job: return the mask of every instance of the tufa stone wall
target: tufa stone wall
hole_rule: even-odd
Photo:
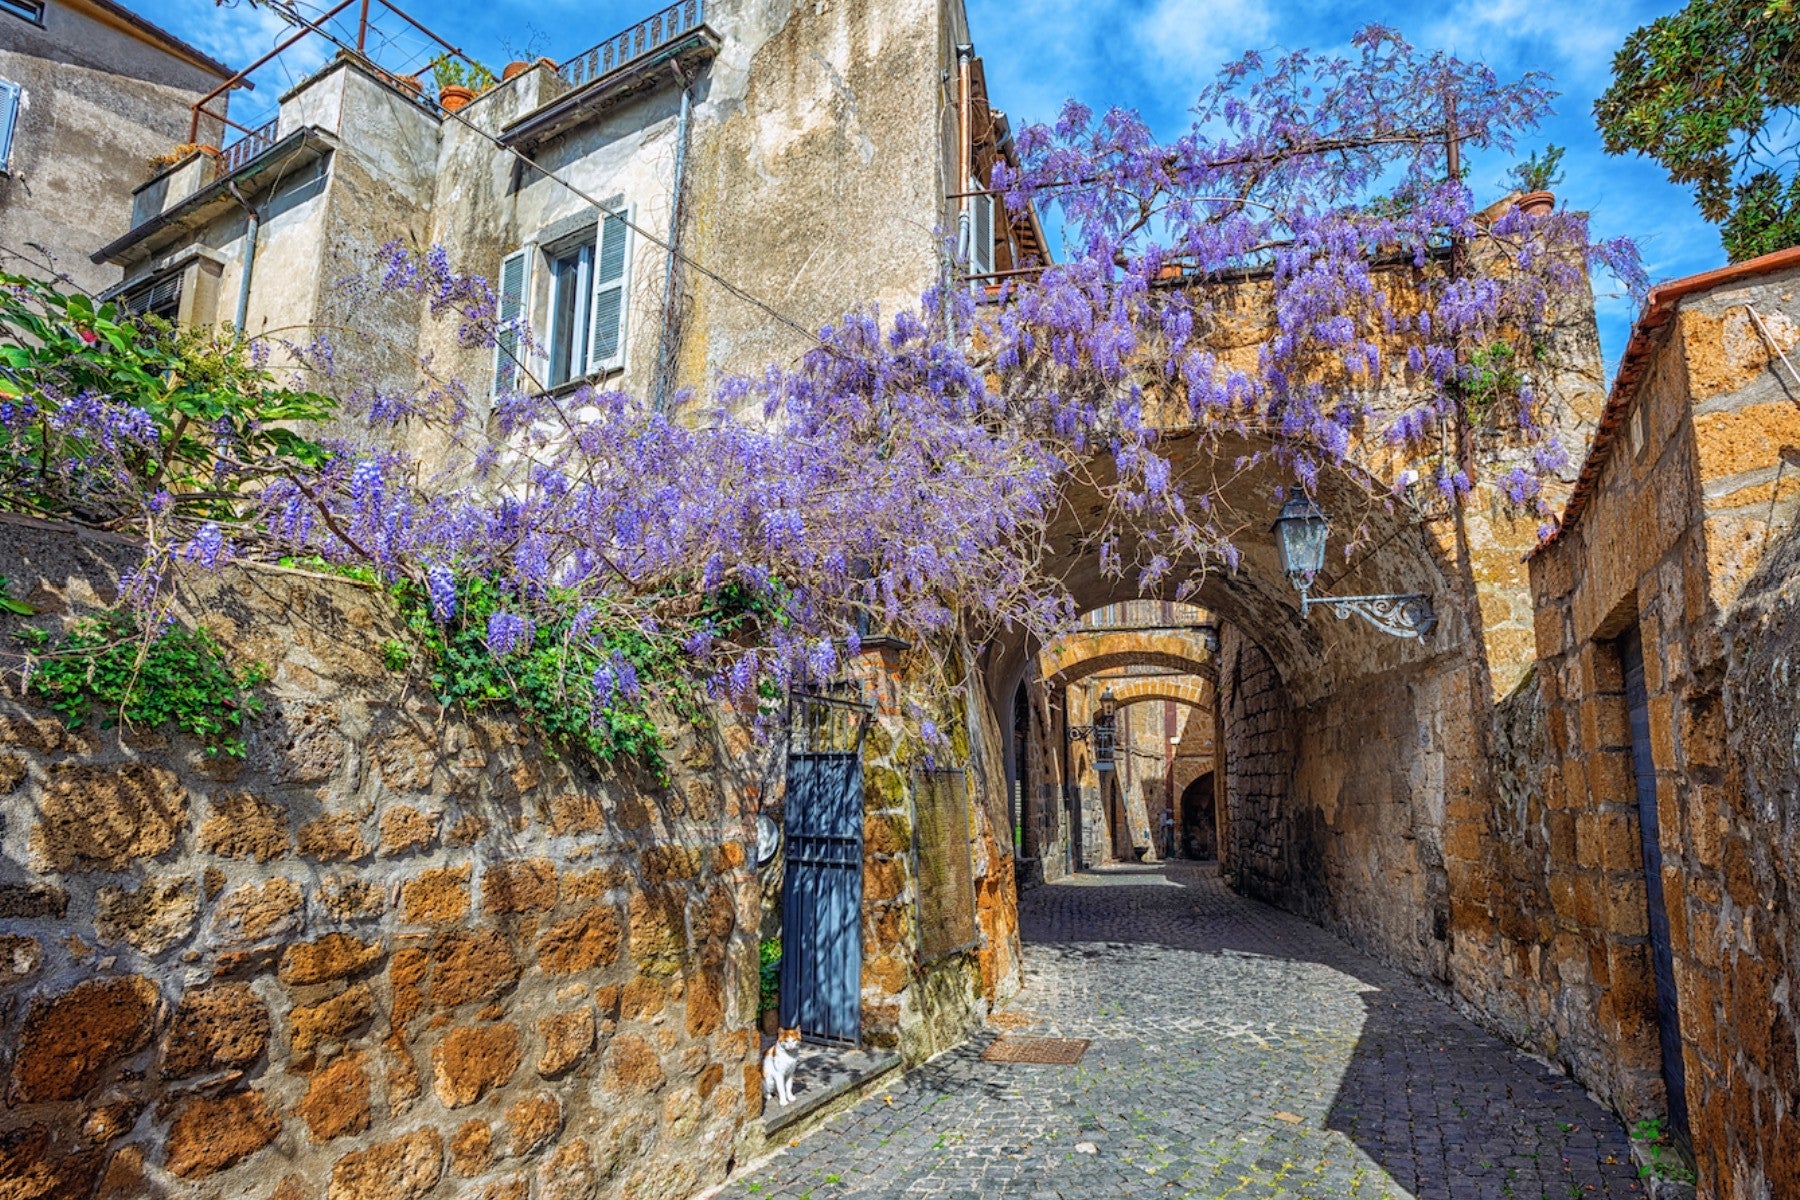
[[[0,1071],[0,1178],[9,1197],[152,1196],[346,1200],[681,1197],[724,1177],[735,1156],[761,1145],[756,936],[762,889],[747,854],[749,821],[772,768],[748,730],[727,721],[712,732],[671,725],[673,782],[665,788],[550,756],[513,721],[454,718],[380,664],[378,646],[398,632],[377,594],[347,582],[276,570],[234,569],[191,582],[193,606],[234,654],[272,667],[268,710],[251,731],[244,760],[220,759],[152,730],[69,732],[54,715],[10,701],[0,710]],[[872,1001],[874,1033],[922,1057],[957,1041],[982,1011],[984,976],[1003,988],[1018,972],[1010,910],[982,915],[986,944],[927,975],[887,976],[912,933],[904,822],[880,784],[871,789],[867,995],[892,996],[894,1020]],[[9,519],[3,573],[49,622],[105,604],[135,547]],[[1011,894],[1002,848],[991,846],[977,867]]]
[[[1494,739],[1500,756],[1481,852],[1470,860],[1468,906],[1457,926],[1457,996],[1474,1013],[1563,1065],[1629,1119],[1667,1112],[1648,895],[1619,638],[1635,632],[1642,642],[1651,763],[1686,1097],[1701,1194],[1755,1200],[1800,1193],[1795,993],[1800,956],[1793,916],[1796,770],[1790,676],[1795,512],[1800,496],[1793,458],[1800,441],[1800,386],[1779,357],[1800,341],[1800,271],[1763,261],[1723,272],[1717,281],[1651,308],[1627,356],[1643,368],[1615,400],[1608,435],[1591,459],[1583,504],[1562,535],[1531,560],[1539,660],[1537,676],[1498,708]]]
[[[1219,835],[1221,870],[1227,872],[1239,891],[1286,907],[1298,901],[1303,911],[1308,899],[1292,894],[1289,864],[1293,861],[1289,843],[1295,835],[1290,821],[1294,738],[1292,709],[1271,659],[1233,625],[1222,626],[1218,689],[1223,737],[1224,800]]]

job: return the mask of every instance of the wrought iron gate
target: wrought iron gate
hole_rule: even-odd
[[[1686,1142],[1689,1129],[1685,1090],[1685,1071],[1672,958],[1671,933],[1664,897],[1655,765],[1652,755],[1641,637],[1635,626],[1619,643],[1628,711],[1646,889],[1663,1072],[1671,1131]]]
[[[781,1025],[814,1039],[856,1044],[860,1036],[863,789],[860,744],[870,714],[867,706],[831,697],[795,696],[790,705],[785,823],[779,1018]]]

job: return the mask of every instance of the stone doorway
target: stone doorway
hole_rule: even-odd
[[[1215,772],[1207,771],[1189,784],[1182,793],[1180,804],[1180,855],[1185,859],[1205,862],[1216,861],[1218,853],[1217,825],[1214,810]]]

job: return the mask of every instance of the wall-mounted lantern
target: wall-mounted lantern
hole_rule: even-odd
[[[1112,770],[1114,766],[1114,743],[1116,723],[1117,698],[1109,686],[1101,693],[1092,724],[1068,726],[1067,737],[1072,741],[1092,740],[1095,770],[1103,772]]]
[[[1438,622],[1429,597],[1422,594],[1394,594],[1338,597],[1310,596],[1311,588],[1324,563],[1328,531],[1328,517],[1301,487],[1291,487],[1273,527],[1285,574],[1301,596],[1303,618],[1315,604],[1328,607],[1342,620],[1354,612],[1382,631],[1398,637],[1426,638]]]

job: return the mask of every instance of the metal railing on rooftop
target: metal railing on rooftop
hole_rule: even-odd
[[[679,0],[673,4],[563,63],[559,69],[560,76],[572,87],[581,87],[667,45],[705,23],[704,0]]]
[[[255,158],[273,146],[276,140],[279,121],[278,116],[261,126],[247,132],[241,137],[223,148],[219,157],[217,171],[219,177],[229,176],[242,168]]]

